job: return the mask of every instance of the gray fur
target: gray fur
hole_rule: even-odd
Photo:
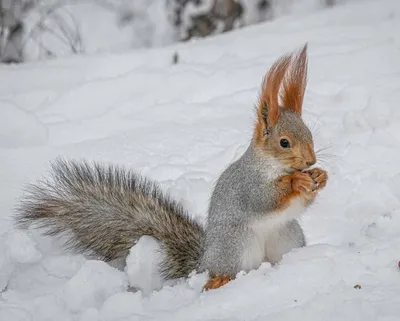
[[[305,124],[301,117],[300,118],[297,114],[286,108],[280,107],[280,116],[279,120],[274,128],[275,133],[285,132],[289,132],[294,133],[296,138],[296,142],[301,143],[308,143],[313,141],[312,135],[309,129]]]
[[[255,236],[252,226],[272,215],[276,209],[280,191],[276,187],[275,182],[278,177],[285,174],[287,168],[279,163],[279,161],[267,153],[259,153],[253,141],[244,154],[224,171],[216,183],[210,202],[207,223],[205,230],[205,248],[200,265],[201,270],[208,270],[211,275],[225,275],[234,276],[243,269],[242,257],[244,252],[249,251],[250,241]],[[280,261],[283,255],[295,248],[306,246],[305,236],[302,229],[295,218],[275,224],[271,222],[271,230],[266,237],[266,247],[264,260],[274,264]],[[271,135],[278,135],[283,131],[292,133],[298,142],[312,142],[312,137],[309,130],[298,115],[281,107],[281,115]]]
[[[210,202],[206,229],[205,244],[205,250],[201,264],[202,268],[209,271],[211,275],[219,275],[224,274],[231,275],[235,275],[241,270],[240,261],[240,257],[245,247],[249,232],[247,228],[251,220],[255,219],[274,208],[273,197],[269,198],[266,196],[275,194],[274,187],[270,184],[266,184],[262,177],[262,172],[253,160],[255,156],[251,147],[249,147],[242,157],[228,167],[222,174],[218,180],[214,189]]]
[[[123,168],[110,165],[90,164],[86,162],[69,162],[59,159],[52,166],[52,175],[51,179],[29,187],[28,192],[18,210],[16,221],[19,226],[24,226],[29,223],[37,222],[40,227],[45,227],[48,235],[66,234],[70,236],[66,246],[78,252],[91,252],[100,259],[107,261],[117,260],[126,257],[129,250],[142,235],[154,236],[160,242],[165,253],[160,269],[163,277],[167,279],[187,276],[192,271],[196,269],[203,247],[203,228],[189,217],[181,205],[162,192],[157,184]]]

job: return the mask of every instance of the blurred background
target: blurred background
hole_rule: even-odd
[[[0,63],[20,63],[85,53],[89,54],[99,52],[114,52],[161,46],[178,42],[191,41],[225,32],[231,32],[235,29],[269,20],[273,20],[285,15],[304,15],[311,11],[326,9],[339,3],[352,0],[42,0],[0,0]]]

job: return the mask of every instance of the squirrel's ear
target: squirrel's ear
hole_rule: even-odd
[[[277,59],[270,69],[265,77],[263,78],[262,89],[257,108],[257,117],[255,131],[255,136],[256,140],[261,139],[270,128],[274,127],[280,115],[279,96],[279,91],[286,72],[288,68],[291,56],[289,55],[285,55]]]
[[[280,98],[283,106],[295,112],[301,116],[302,112],[302,108],[305,91],[307,83],[307,70],[308,66],[307,51],[307,42],[300,51],[296,54],[291,54],[291,60],[290,67],[283,80],[282,85],[282,90],[280,94]]]

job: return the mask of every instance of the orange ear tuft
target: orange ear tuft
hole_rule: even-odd
[[[305,91],[307,83],[307,70],[308,66],[307,51],[307,42],[300,51],[296,55],[292,54],[291,57],[291,63],[287,73],[283,80],[282,89],[280,96],[283,106],[297,113],[301,116],[302,112],[302,108]]]
[[[272,66],[263,80],[262,89],[257,109],[257,121],[254,136],[257,141],[261,140],[267,127],[273,127],[276,123],[280,115],[279,102],[279,91],[284,77],[290,63],[291,55],[284,55],[277,60]]]

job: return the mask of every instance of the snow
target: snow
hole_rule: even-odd
[[[141,290],[146,296],[154,290],[160,290],[164,283],[158,272],[157,268],[161,262],[162,254],[161,248],[156,240],[149,236],[143,236],[138,241],[131,249],[126,261],[125,269],[128,279],[130,287]]]
[[[0,135],[0,148],[15,148],[16,146],[25,147],[46,143],[47,139],[47,129],[39,119],[33,114],[31,114],[27,111],[19,108],[16,105],[6,101],[3,101],[1,105],[2,111],[0,121],[0,128],[2,128]],[[14,121],[18,118],[18,122]],[[29,127],[29,131],[25,130]]]
[[[346,1],[330,10],[318,10],[294,16],[288,15],[270,22],[190,43],[116,54],[99,53],[15,66],[0,66],[0,321],[91,320],[95,321],[175,320],[334,320],[397,321],[400,311],[400,271],[397,265],[400,255],[400,175],[397,168],[400,158],[400,75],[399,55],[400,51],[400,6],[397,0]],[[309,81],[305,101],[304,118],[314,133],[316,149],[327,147],[319,164],[328,170],[330,179],[326,188],[301,220],[310,246],[290,252],[278,266],[272,267],[267,263],[217,290],[201,292],[207,276],[202,274],[161,286],[153,267],[161,257],[156,243],[144,237],[132,248],[126,270],[62,250],[62,239],[45,237],[33,229],[18,231],[12,227],[13,208],[17,205],[25,184],[45,176],[51,160],[58,156],[123,164],[161,182],[163,188],[182,201],[199,221],[204,221],[210,192],[220,172],[244,151],[252,134],[254,108],[262,77],[276,57],[300,47],[307,40],[309,44]],[[178,64],[171,64],[175,51],[179,56]],[[131,291],[129,284],[138,286],[142,291]]]
[[[118,293],[127,289],[128,282],[125,274],[115,269],[103,261],[94,261],[88,260],[74,276],[70,279],[68,281],[62,289],[60,296],[70,311],[75,312],[85,311],[88,308],[100,308],[104,301],[113,294]],[[85,286],[81,287],[83,283]]]
[[[16,230],[9,233],[7,239],[5,243],[8,250],[10,258],[15,262],[20,263],[34,263],[38,262],[41,258],[41,253],[37,249],[35,245],[25,231]]]

